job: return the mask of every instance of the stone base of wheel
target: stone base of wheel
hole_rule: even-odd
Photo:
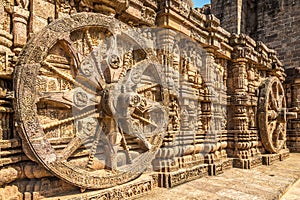
[[[262,158],[261,156],[257,156],[252,158],[246,159],[233,159],[233,167],[237,168],[246,169],[251,169],[262,165]]]
[[[289,157],[289,153],[290,153],[288,149],[282,149],[279,153],[275,154],[268,154],[262,155],[262,164],[265,165],[271,165],[275,163],[275,162],[282,161],[288,158]]]

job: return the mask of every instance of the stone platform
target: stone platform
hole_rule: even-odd
[[[132,182],[112,188],[104,190],[90,191],[82,192],[80,196],[77,192],[63,195],[47,199],[59,200],[64,199],[133,199],[146,200],[169,199],[175,200],[180,199],[188,200],[203,199],[213,200],[222,199],[226,200],[232,199],[236,200],[240,199],[245,200],[275,199],[292,200],[298,200],[300,195],[300,153],[292,153],[289,158],[280,162],[278,161],[268,166],[263,165],[250,170],[233,168],[224,171],[224,173],[214,176],[205,176],[196,180],[181,184],[170,189],[158,187],[158,176],[154,174],[147,174],[143,175],[136,180]]]
[[[90,199],[92,200],[96,199],[103,200],[114,199],[112,200],[121,199],[133,199],[139,197],[148,193],[158,187],[157,182],[157,177],[154,175],[145,174],[133,181],[125,184],[113,187],[108,189],[98,190],[93,191],[93,190],[88,191],[90,190],[85,191],[81,190],[81,195],[79,191],[75,191],[72,193],[61,195],[51,198],[44,198],[42,197],[38,199],[59,200],[65,200],[69,199],[76,200],[86,200]]]
[[[144,196],[139,198],[141,200],[172,199],[184,199],[188,200],[195,199],[207,199],[212,200],[223,199],[221,200],[232,199],[236,200],[240,199],[244,200],[263,199],[280,199],[287,190],[288,192],[282,199],[288,200],[300,199],[299,193],[300,189],[300,182],[294,185],[293,185],[300,177],[300,153],[292,153],[289,158],[281,162],[277,162],[269,166],[260,166],[250,170],[236,169],[237,168],[226,170],[224,173],[217,176],[209,176],[198,179],[170,189],[158,188]]]

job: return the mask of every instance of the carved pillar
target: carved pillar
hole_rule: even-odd
[[[217,144],[216,151],[215,156],[216,154],[217,159],[226,158],[227,156],[227,152],[226,154],[225,148],[227,145],[226,137],[227,133],[227,111],[228,107],[227,102],[227,88],[226,84],[227,76],[227,64],[228,60],[219,58],[215,60],[216,64],[216,70],[215,68],[216,77],[215,82],[217,83],[215,87],[218,94],[215,104],[216,109],[215,113],[216,117],[215,117],[217,125],[216,124],[217,136]]]
[[[244,133],[242,132],[248,130],[247,116],[247,112],[245,103],[246,99],[245,99],[248,85],[247,81],[246,64],[246,60],[241,59],[241,60],[236,61],[233,65],[233,76],[235,88],[234,87],[235,104],[234,111],[233,109],[234,114],[233,121],[234,125],[233,129],[239,131],[241,135],[242,134]],[[235,134],[235,142],[238,143],[239,135],[237,131]],[[236,143],[235,148],[235,152],[236,156],[239,156],[238,148]]]
[[[166,79],[167,86],[170,94],[169,111],[170,111],[169,116],[168,132],[164,139],[164,145],[159,151],[154,162],[157,171],[174,171],[179,167],[175,160],[175,155],[178,154],[178,149],[176,146],[176,138],[180,130],[180,117],[178,101],[178,96],[179,76],[178,69],[176,73],[175,67],[176,68],[179,68],[179,63],[180,55],[179,48],[175,46],[175,38],[176,32],[172,30],[165,30],[167,29],[157,32],[157,56],[163,68],[162,71]]]
[[[4,4],[0,3],[0,140],[6,140],[11,139],[12,134],[11,127],[11,120],[12,104],[8,98],[10,93],[11,95],[12,85],[10,82],[13,70],[12,67],[11,59],[13,55],[11,51],[13,37],[10,33],[11,25],[11,15],[13,8],[13,3],[8,1],[3,1]]]
[[[0,3],[0,73],[3,79],[3,76],[7,76],[7,74],[11,74],[12,70],[10,69],[9,58],[12,54],[10,49],[12,45],[12,41],[13,37],[10,33],[11,27],[11,16],[13,5],[13,4],[8,1],[4,1],[2,5],[2,3]]]
[[[179,77],[178,69],[179,67],[180,51],[179,47],[175,43],[175,37],[177,33],[175,31],[171,30],[163,30],[158,33],[158,36],[157,41],[158,45],[157,49],[158,51],[158,57],[163,66],[164,74],[165,74],[168,87],[169,90],[172,95],[177,95],[178,91]]]
[[[14,42],[13,40],[14,48],[14,52],[17,54],[21,51],[23,46],[26,44],[27,40],[27,27],[29,15],[29,11],[27,10],[28,4],[29,3],[25,4],[21,4],[17,6],[14,7],[13,18],[13,30]]]
[[[209,100],[208,98],[209,104],[206,106],[210,106],[210,117],[209,114],[207,120],[211,120],[208,123],[208,128],[205,137],[205,153],[206,163],[210,164],[214,164],[219,161],[219,158],[215,155],[219,141],[219,137],[220,131],[218,127],[218,109],[220,105],[219,103],[220,92],[218,86],[218,79],[217,81],[218,75],[217,70],[218,66],[216,62],[216,57],[214,54],[214,50],[212,49],[205,49],[208,50],[209,55],[208,60],[209,58],[209,62],[207,65],[208,69],[206,76],[205,84],[207,85],[209,93]]]
[[[10,33],[0,29],[0,76],[3,78],[9,78],[12,73],[12,69],[11,64],[9,61],[10,58],[12,58],[12,53],[10,49],[10,48],[12,45],[12,40],[13,38],[11,34]]]
[[[250,125],[248,116],[251,105],[251,95],[249,95],[249,83],[248,79],[250,79],[248,71],[248,60],[244,58],[243,49],[238,49],[240,57],[236,58],[230,67],[230,77],[228,81],[229,89],[230,93],[232,93],[230,103],[228,117],[231,121],[229,124],[229,128],[228,132],[232,139],[229,139],[229,149],[228,151],[230,156],[236,158],[234,161],[234,166],[244,168],[249,168],[259,163],[252,163],[253,158],[257,151],[252,149],[256,149],[256,143],[253,142],[249,125]]]
[[[209,54],[208,60],[206,64],[205,72],[202,72],[202,76],[204,76],[205,89],[205,94],[204,99],[202,103],[203,129],[206,131],[204,143],[205,143],[206,163],[208,163],[210,168],[210,174],[214,174],[218,173],[215,167],[223,162],[222,158],[226,158],[226,152],[222,150],[223,135],[226,133],[226,120],[227,116],[223,116],[226,115],[226,109],[227,99],[226,88],[224,82],[224,75],[225,75],[224,71],[226,68],[226,60],[223,64],[223,60],[217,57],[214,52],[215,49],[209,48],[205,50],[207,50]]]
[[[14,9],[14,0],[2,0],[0,3],[0,141],[1,145],[0,150],[1,154],[0,159],[1,166],[5,166],[22,160],[20,153],[17,155],[13,152],[21,152],[20,143],[16,140],[17,136],[13,134],[13,109],[12,100],[14,97],[14,92],[12,92],[12,76],[14,64],[14,55],[11,50],[13,45],[13,35],[11,34],[12,26],[12,16]],[[5,176],[1,175],[0,179]]]

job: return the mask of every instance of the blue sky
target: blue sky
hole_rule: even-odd
[[[195,8],[196,7],[203,7],[203,5],[211,3],[210,2],[210,0],[193,0]]]

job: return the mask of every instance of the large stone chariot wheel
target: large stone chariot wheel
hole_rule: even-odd
[[[146,46],[143,39],[126,25],[111,17],[93,13],[82,13],[66,18],[60,19],[52,23],[30,40],[20,55],[15,75],[16,107],[16,114],[18,129],[24,141],[27,155],[37,161],[58,177],[81,188],[97,189],[110,187],[124,183],[136,178],[147,168],[161,145],[164,135],[167,121],[166,106],[167,96],[161,71],[153,53]]]
[[[284,89],[280,80],[276,77],[269,77],[265,82],[260,92],[258,116],[258,122],[262,143],[265,149],[270,153],[277,153],[285,147],[286,139],[286,125],[287,121],[286,116],[286,101],[285,96]]]

